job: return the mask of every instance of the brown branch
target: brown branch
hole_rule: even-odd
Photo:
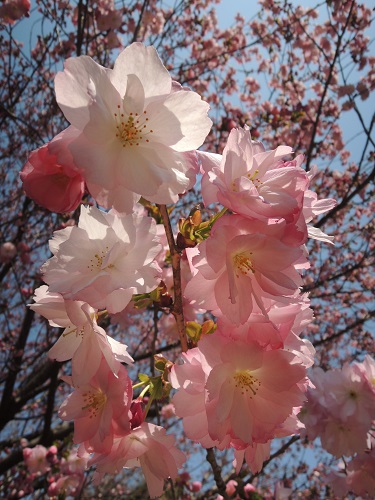
[[[14,349],[9,362],[9,370],[7,379],[6,379],[2,398],[0,406],[0,430],[6,425],[8,421],[12,419],[14,415],[14,406],[15,402],[13,392],[17,377],[22,364],[23,357],[23,353],[30,330],[35,313],[29,308],[27,308],[19,336],[15,344]]]
[[[161,214],[170,250],[172,263],[174,286],[174,295],[173,314],[175,318],[180,339],[182,351],[185,352],[188,350],[183,309],[182,289],[181,278],[181,269],[180,265],[181,261],[181,256],[175,242],[171,225],[166,205],[157,205]]]
[[[155,349],[155,351],[151,351],[143,353],[137,356],[132,356],[135,362],[143,360],[148,358],[152,358],[154,354],[157,354],[171,350],[180,346],[180,342],[176,342],[172,344],[171,344]]]
[[[320,340],[316,341],[313,342],[314,348],[318,346],[336,339],[351,331],[352,330],[357,327],[364,324],[367,321],[375,317],[375,311],[369,311],[367,315],[365,317],[361,318],[358,319],[338,332],[335,333],[327,337]]]
[[[323,111],[323,107],[330,83],[331,83],[336,62],[339,57],[341,50],[341,43],[349,23],[353,9],[355,4],[355,0],[353,0],[344,26],[341,33],[338,37],[335,53],[331,64],[330,65],[329,73],[324,86],[323,92],[321,97],[313,126],[310,144],[308,150],[306,154],[306,171],[309,171],[312,159],[312,153],[315,146],[315,138],[317,131],[321,115]]]
[[[55,397],[57,388],[59,384],[58,373],[59,373],[60,363],[54,361],[53,365],[50,384],[48,392],[47,399],[46,409],[44,417],[44,425],[42,434],[40,439],[40,443],[47,446],[51,444],[52,431],[51,427],[55,404]]]
[[[137,25],[134,32],[131,43],[136,42],[141,26],[144,13],[148,5],[149,1],[150,0],[145,0],[142,6],[138,21]]]
[[[216,459],[213,448],[208,448],[210,449],[207,449],[206,457],[211,466],[218,491],[222,496],[225,500],[228,500],[229,498],[228,494],[226,492],[226,485],[221,475],[221,469],[216,460]]]
[[[368,176],[360,183],[357,186],[351,193],[344,197],[340,203],[339,203],[316,223],[315,222],[314,227],[320,228],[326,221],[334,217],[337,212],[346,207],[349,201],[355,196],[365,187],[375,179],[375,166]]]

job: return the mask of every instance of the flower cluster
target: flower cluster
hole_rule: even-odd
[[[75,210],[82,202],[86,187],[93,198],[108,211],[82,205],[77,227],[70,225],[55,232],[49,245],[53,255],[41,268],[45,284],[36,290],[31,308],[48,319],[51,326],[63,328],[61,336],[49,352],[49,358],[62,362],[71,359],[72,375],[62,377],[74,390],[61,405],[58,414],[62,420],[74,420],[74,443],[80,444],[80,455],[92,454],[88,465],[96,465],[98,479],[106,472],[116,472],[123,467],[142,467],[151,497],[159,496],[163,492],[164,478],[176,478],[185,457],[175,446],[174,436],[167,436],[163,428],[144,421],[146,414],[141,398],[133,399],[133,384],[124,365],[133,363],[125,345],[110,337],[100,325],[100,317],[123,313],[134,296],[148,294],[158,288],[162,272],[157,260],[161,249],[159,230],[153,218],[146,216],[142,206],[135,204],[142,196],[155,203],[176,203],[180,194],[193,186],[199,168],[196,150],[203,142],[211,126],[211,120],[207,117],[208,106],[199,95],[173,82],[154,49],[135,42],[120,54],[113,70],[105,69],[86,56],[68,60],[63,71],[56,76],[55,84],[57,101],[71,125],[47,144],[32,153],[21,173],[24,189],[36,202],[53,211],[64,212]],[[53,489],[58,493],[61,487],[57,484]],[[103,14],[99,22],[106,22]]]
[[[32,153],[21,174],[26,193],[43,206],[59,213],[75,210],[81,203],[86,190],[101,208],[81,205],[78,223],[56,231],[50,242],[51,257],[41,268],[45,284],[36,290],[31,308],[45,317],[51,325],[64,330],[49,352],[50,358],[62,362],[71,359],[72,375],[62,377],[74,390],[59,407],[59,418],[74,421],[74,443],[80,445],[79,455],[96,467],[95,481],[107,473],[117,474],[123,468],[142,467],[151,497],[162,495],[165,478],[176,479],[185,458],[165,429],[145,420],[152,401],[169,395],[170,383],[176,392],[172,400],[175,414],[182,419],[186,435],[206,448],[233,449],[238,472],[244,459],[255,474],[269,456],[272,439],[297,434],[306,425],[308,434],[320,435],[327,449],[335,454],[363,451],[373,416],[373,367],[369,359],[323,381],[324,375],[313,375],[315,386],[324,388],[327,405],[322,418],[322,401],[309,400],[303,414],[299,412],[312,388],[306,370],[313,365],[314,347],[300,335],[313,316],[308,296],[301,293],[302,275],[309,267],[306,245],[308,237],[332,244],[332,237],[309,225],[313,217],[334,208],[334,199],[319,199],[310,189],[316,171],[305,172],[302,154],[293,159],[291,147],[282,145],[268,152],[260,142],[253,141],[248,128],[232,128],[222,155],[198,152],[211,126],[207,106],[196,93],[174,82],[153,48],[135,42],[121,53],[111,71],[84,56],[66,61],[64,71],[57,74],[55,82],[57,102],[71,125],[46,145]],[[138,375],[141,382],[134,385],[124,364],[134,363],[125,345],[110,337],[101,325],[102,316],[128,325],[132,306],[141,308],[149,305],[166,313],[158,325],[175,335],[169,320],[175,316],[183,351],[175,364],[162,357],[154,361],[160,376]],[[204,223],[198,210],[180,221],[176,245],[171,245],[165,204],[174,203],[194,184],[200,167],[202,176],[202,192],[205,205],[214,203],[224,208]],[[338,428],[354,425],[358,436],[331,441]],[[211,318],[200,325],[197,320],[204,311]],[[107,13],[103,11],[97,20],[105,26]],[[50,490],[58,494],[63,487],[57,482]],[[133,388],[144,387],[138,398],[133,395]],[[68,485],[73,479],[62,476],[58,481]],[[146,408],[143,398],[148,391],[150,396]],[[159,224],[161,214],[168,234]],[[191,342],[186,342],[185,326]]]
[[[342,369],[335,369],[324,372],[321,368],[317,367],[312,370],[311,380],[314,386],[309,388],[307,393],[308,399],[299,416],[306,426],[306,434],[311,440],[319,436],[323,447],[330,453],[337,457],[354,455],[365,450],[370,436],[370,432],[375,420],[375,362],[367,355],[363,363],[345,364]]]
[[[315,387],[308,387],[308,398],[299,415],[300,420],[305,424],[304,434],[310,439],[320,438],[322,446],[330,453],[338,458],[344,456],[354,458],[345,465],[344,469],[330,474],[328,478],[336,494],[343,497],[350,491],[358,495],[363,496],[375,494],[375,482],[373,476],[375,460],[372,433],[375,426],[375,362],[367,355],[362,363],[355,362],[351,364],[346,363],[342,369],[335,369],[324,372],[321,368],[317,367],[312,370],[311,380]]]
[[[231,448],[235,449],[235,461],[238,471],[244,458],[253,472],[258,472],[268,455],[272,438],[298,433],[303,426],[296,416],[304,401],[308,384],[306,369],[313,364],[314,350],[309,342],[300,338],[300,333],[313,317],[308,298],[299,291],[302,281],[301,273],[309,267],[305,245],[309,235],[330,242],[331,237],[309,231],[307,224],[319,207],[332,208],[334,200],[317,201],[309,188],[312,176],[302,169],[302,155],[290,161],[291,148],[283,146],[267,152],[261,143],[252,141],[249,129],[232,129],[222,156],[199,152],[203,170],[202,191],[205,204],[220,203],[226,213],[215,222],[209,236],[194,249],[188,248],[193,276],[184,288],[184,296],[191,306],[210,311],[217,317],[217,328],[214,334],[202,336],[195,347],[184,354],[171,371],[171,384],[178,390],[173,399],[177,415],[182,417],[187,436],[206,447]]]
[[[33,483],[39,479],[44,474],[48,485],[48,497],[66,496],[75,497],[80,495],[85,481],[85,471],[89,457],[88,453],[82,453],[78,457],[78,448],[73,448],[67,453],[63,453],[54,445],[50,446],[48,449],[42,445],[37,445],[33,447],[25,446],[29,443],[24,438],[21,442],[23,449],[23,456],[26,467],[26,471],[19,480],[17,484],[12,485],[14,488],[10,493],[11,498],[19,498],[33,493]]]

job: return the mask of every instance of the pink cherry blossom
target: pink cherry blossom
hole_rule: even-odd
[[[48,451],[43,445],[37,445],[33,448],[27,447],[23,449],[23,457],[30,474],[38,473],[43,474],[50,470],[50,464],[47,459],[47,455]]]
[[[303,205],[303,216],[306,222],[307,223],[311,222],[313,218],[324,213],[325,213],[333,208],[337,205],[337,201],[332,198],[327,198],[318,200],[316,193],[309,189],[305,193]],[[333,244],[334,237],[326,234],[319,229],[307,224],[308,237],[311,238],[328,243]],[[309,180],[309,184],[311,184],[312,180],[317,176],[318,172],[317,168],[313,167],[307,174]]]
[[[366,494],[370,498],[375,497],[375,479],[374,475],[375,465],[375,448],[362,453],[360,453],[348,464],[347,471],[348,473],[347,482],[351,491],[360,496],[366,498]]]
[[[292,222],[298,219],[303,205],[303,196],[308,184],[308,178],[305,172],[300,166],[304,157],[300,157],[293,163],[284,164],[283,159],[292,153],[292,148],[285,146],[280,146],[275,150],[267,152],[260,142],[252,141],[249,129],[232,129],[220,163],[218,155],[213,156],[206,153],[199,153],[206,178],[202,185],[202,193],[206,204],[216,201],[235,212],[253,219],[283,218],[288,222]],[[213,188],[209,186],[208,181],[213,184]]]
[[[178,474],[178,470],[185,461],[185,457],[183,453],[175,447],[175,439],[172,435],[167,435],[164,428],[149,423],[143,422],[140,427],[133,430],[124,437],[115,438],[111,452],[108,454],[101,454],[95,453],[92,459],[90,460],[89,465],[96,465],[97,474],[101,475],[107,473],[119,473],[123,467],[137,467],[141,466],[146,480],[151,499],[162,495],[164,484],[164,479],[171,477],[174,481]]]
[[[112,371],[103,357],[99,369],[89,383],[76,387],[74,391],[62,404],[58,413],[62,420],[74,420],[74,443],[85,443],[85,448],[90,451],[107,452],[111,449],[114,435],[125,435],[130,429],[130,407],[132,399],[132,384],[124,367],[121,364],[116,377]]]
[[[209,435],[208,424],[206,409],[206,383],[211,367],[202,353],[198,348],[193,348],[182,354],[178,361],[172,368],[170,375],[170,381],[173,388],[178,389],[172,400],[175,408],[176,415],[183,418],[183,424],[185,433],[188,438],[198,442],[205,448],[217,447],[221,449],[225,447],[229,444],[229,438],[221,443],[217,440],[213,440]]]
[[[330,412],[342,420],[346,420],[350,417],[355,416],[357,420],[362,422],[369,428],[373,419],[375,418],[375,393],[369,385],[362,371],[358,369],[356,364],[350,365],[346,362],[341,370],[331,370],[329,373],[329,382],[326,386],[326,399]]]
[[[246,323],[239,325],[235,325],[224,316],[218,318],[217,325],[219,330],[234,339],[248,338],[254,340],[265,347],[268,346],[273,349],[283,347],[290,349],[294,349],[298,355],[305,355],[311,360],[303,362],[306,367],[313,365],[314,350],[310,342],[305,339],[298,338],[304,327],[310,323],[312,319],[312,311],[309,306],[309,300],[306,294],[301,297],[296,295],[296,302],[292,304],[286,304],[270,299],[268,300],[264,299],[263,302],[268,319],[264,315],[255,303],[253,310]]]
[[[293,354],[285,350],[280,349],[267,351],[254,342],[249,342],[232,341],[221,335],[214,334],[201,340],[199,347],[208,359],[216,358],[206,384],[206,389],[208,394],[206,406],[210,436],[214,439],[222,440],[226,435],[230,435],[232,439],[237,439],[247,444],[255,442],[266,442],[274,436],[277,429],[293,411],[293,407],[300,406],[305,398],[303,389],[298,385],[305,382],[306,370]]]
[[[31,153],[26,164],[20,174],[24,189],[27,195],[40,205],[53,212],[68,212],[76,209],[79,205],[84,194],[85,186],[83,177],[74,163],[70,152],[68,146],[77,136],[77,132],[71,127],[69,127],[54,138],[51,142],[32,152]]]
[[[208,105],[194,92],[173,87],[171,77],[159,58],[155,49],[134,42],[119,55],[112,70],[103,68],[87,56],[66,60],[63,72],[58,73],[55,80],[57,102],[70,123],[81,132],[70,147],[75,163],[84,170],[85,179],[91,194],[106,208],[113,206],[120,211],[131,212],[134,203],[142,196],[155,203],[170,203],[178,201],[178,195],[194,185],[197,168],[197,160],[194,153],[187,153],[200,147],[211,127],[211,120],[207,117]]]
[[[234,480],[229,480],[226,485],[226,491],[227,495],[231,496],[235,494],[236,493],[236,489],[238,485],[238,482]]]
[[[306,370],[295,355],[283,349],[266,350],[254,341],[246,340],[233,340],[215,331],[214,334],[203,337],[199,342],[197,347],[182,356],[183,364],[175,363],[171,375],[171,385],[178,390],[173,399],[177,415],[183,417],[185,431],[191,438],[207,444],[207,432],[213,442],[218,442],[221,447],[229,446],[229,441],[237,440],[236,448],[246,447],[255,442],[265,443],[277,434],[279,428],[292,412],[294,407],[300,406],[304,399]]]
[[[353,365],[345,364],[342,369],[336,369],[325,372],[319,368],[313,368],[311,380],[315,387],[308,388],[308,400],[298,417],[306,426],[306,434],[311,440],[319,436],[323,447],[332,454],[338,457],[342,455],[350,456],[365,449],[367,445],[367,439],[371,424],[375,417],[375,393],[369,385],[360,364],[354,363]]]
[[[72,448],[70,451],[68,456],[61,459],[61,471],[65,474],[69,475],[70,474],[83,474],[87,466],[87,463],[90,457],[88,453],[81,450],[80,454],[78,454],[78,448]]]
[[[270,455],[270,450],[271,440],[266,443],[254,443],[250,445],[243,449],[235,449],[235,456],[234,465],[236,469],[236,473],[238,474],[242,466],[244,459],[253,474],[255,474],[261,471],[263,466],[264,461],[268,459]]]
[[[64,328],[64,331],[55,344],[49,351],[48,356],[59,361],[65,361],[72,358],[72,366],[73,380],[75,385],[87,384],[97,371],[103,355],[115,376],[120,368],[119,362],[132,363],[133,360],[127,351],[127,346],[106,335],[106,331],[97,324],[97,311],[84,302],[68,300],[64,300],[60,294],[49,292],[48,287],[44,285],[35,290],[34,303],[29,305],[29,307],[48,319],[51,326]]]
[[[350,417],[344,420],[338,418],[331,414],[329,414],[324,418],[320,417],[322,420],[319,435],[321,441],[322,447],[330,453],[338,458],[344,455],[349,456],[353,455],[366,449],[367,443],[367,438],[369,427],[355,417]],[[308,431],[308,423],[301,419],[305,424]]]
[[[216,222],[209,238],[199,244],[199,255],[193,258],[192,262],[197,271],[185,288],[184,295],[196,307],[200,307],[210,310],[217,316],[223,315],[236,325],[245,323],[256,305],[266,317],[264,298],[273,299],[287,303],[295,302],[294,294],[302,283],[301,278],[294,265],[300,262],[306,268],[306,262],[302,249],[290,247],[280,241],[283,234],[283,224],[266,224],[260,221],[252,221],[239,215],[223,216]]]
[[[116,313],[124,309],[130,301],[133,294],[148,292],[157,286],[160,273],[160,267],[153,262],[160,249],[156,232],[156,224],[152,218],[133,215],[119,215],[113,211],[106,213],[94,207],[86,208],[82,206],[78,227],[69,227],[54,233],[54,237],[50,242],[50,248],[54,256],[45,263],[42,268],[44,282],[48,282],[50,291],[60,293],[67,299],[84,301],[96,308],[107,308],[109,312]]]
[[[72,475],[64,475],[58,478],[57,481],[53,481],[48,488],[48,493],[49,497],[55,497],[77,496],[80,490],[84,483],[84,476],[80,475],[70,474]]]

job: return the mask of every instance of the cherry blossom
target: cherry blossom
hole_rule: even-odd
[[[7,23],[12,24],[24,16],[29,17],[31,5],[30,0],[4,0],[0,8],[0,18],[3,22]]]
[[[97,474],[102,475],[106,473],[118,473],[124,467],[141,467],[146,479],[147,485],[151,499],[162,495],[164,484],[164,479],[169,478],[176,479],[179,469],[185,461],[185,457],[183,453],[174,446],[175,440],[173,436],[167,435],[165,429],[156,425],[144,422],[141,426],[134,429],[124,437],[115,438],[111,452],[108,454],[99,454],[95,453],[89,464],[96,464]]]
[[[172,386],[179,389],[173,399],[177,415],[183,417],[185,431],[191,438],[208,445],[206,434],[219,446],[227,446],[230,441],[236,440],[236,448],[245,447],[254,443],[265,443],[277,434],[278,429],[293,411],[293,407],[302,405],[306,388],[306,370],[295,355],[283,349],[266,350],[254,341],[249,340],[235,341],[220,333],[216,332],[211,335],[203,337],[196,348],[182,357],[183,364],[175,364],[171,376]]]
[[[20,174],[26,194],[40,205],[53,212],[68,212],[76,209],[79,205],[82,199],[84,193],[85,187],[83,176],[75,165],[68,146],[77,136],[77,132],[71,127],[70,127],[59,134],[49,143],[30,153],[28,160]]]
[[[368,434],[375,416],[375,394],[366,377],[366,373],[363,369],[364,364],[355,363],[351,365],[345,364],[341,370],[336,369],[325,372],[319,368],[313,368],[311,380],[315,387],[308,388],[308,400],[301,411],[299,417],[306,427],[305,432],[310,439],[320,437],[323,447],[338,458],[343,455],[348,456],[366,449]]]
[[[97,311],[84,302],[68,300],[64,300],[60,294],[49,292],[48,287],[44,285],[35,290],[34,303],[28,306],[48,319],[51,326],[64,328],[63,332],[48,354],[50,358],[59,361],[65,361],[72,358],[73,381],[75,385],[87,384],[98,370],[103,354],[114,375],[117,375],[120,365],[118,361],[130,364],[133,360],[127,351],[127,346],[106,335],[106,331],[97,324]]]
[[[284,422],[294,407],[301,405],[304,399],[303,385],[305,381],[306,371],[293,354],[281,349],[265,351],[255,342],[237,342],[229,341],[223,336],[213,335],[202,340],[199,347],[207,357],[217,356],[206,383],[208,398],[206,405],[207,411],[209,433],[212,438],[222,440],[226,435],[230,435],[232,439],[239,439],[244,443],[251,444],[255,442],[266,442],[273,437],[278,426]],[[215,349],[210,356],[207,349],[212,349],[215,343]]]
[[[88,302],[94,308],[107,308],[110,313],[120,312],[130,301],[133,294],[150,291],[157,286],[160,273],[160,267],[153,262],[160,249],[156,232],[155,221],[150,218],[143,218],[136,215],[119,215],[113,211],[106,213],[94,207],[88,208],[82,207],[78,227],[69,227],[56,232],[50,243],[50,248],[54,256],[45,263],[42,268],[44,282],[48,282],[50,291],[61,293],[64,298]]]
[[[217,316],[224,315],[236,325],[247,322],[255,303],[266,317],[264,300],[269,298],[292,303],[294,293],[302,283],[301,277],[293,265],[300,261],[305,268],[307,264],[301,249],[287,246],[280,241],[284,233],[282,224],[267,224],[260,221],[251,221],[239,215],[223,216],[216,222],[209,238],[199,245],[199,255],[193,258],[192,262],[197,272],[185,287],[184,296],[191,301],[194,306],[210,310]]]
[[[97,371],[88,384],[82,384],[75,389],[62,404],[59,410],[59,417],[64,420],[74,420],[74,440],[75,444],[84,443],[87,451],[109,452],[112,446],[114,434],[118,435],[125,434],[130,430],[130,407],[132,399],[132,385],[125,368],[120,365],[116,377],[103,357]]]
[[[66,60],[64,71],[57,74],[55,84],[57,101],[69,122],[81,132],[78,137],[70,146],[75,164],[82,168],[90,192],[100,204],[107,208],[114,207],[120,211],[131,212],[134,202],[142,196],[155,203],[172,203],[178,201],[178,195],[193,186],[197,169],[197,161],[194,154],[186,154],[200,147],[211,127],[211,120],[207,117],[208,105],[194,92],[173,87],[171,77],[159,58],[155,49],[135,42],[120,53],[113,70],[105,69],[89,57],[83,56]]]
[[[16,256],[17,252],[17,248],[16,247],[12,242],[8,241],[3,243],[0,246],[0,262],[5,263],[12,261],[12,259]]]
[[[202,184],[202,194],[206,204],[216,201],[235,212],[253,219],[267,220],[271,218],[284,218],[288,223],[297,220],[303,204],[303,196],[308,184],[308,178],[301,165],[303,159],[302,155],[294,162],[286,163],[282,160],[292,153],[292,148],[285,146],[280,146],[275,150],[267,152],[260,142],[252,141],[249,129],[233,129],[230,134],[222,158],[217,155],[213,156],[207,153],[199,153],[207,180]],[[207,185],[209,181],[213,186]]]
[[[30,473],[38,473],[43,474],[50,469],[50,464],[47,459],[47,455],[48,451],[44,446],[40,445],[36,445],[33,449],[28,447],[24,448],[23,453],[23,457]]]

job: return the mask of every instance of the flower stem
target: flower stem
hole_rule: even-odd
[[[186,333],[185,328],[185,322],[183,312],[183,305],[181,279],[181,266],[180,268],[181,255],[178,250],[175,241],[166,205],[157,205],[163,220],[163,224],[165,229],[170,251],[172,263],[174,286],[174,299],[173,314],[175,318],[178,330],[182,351],[185,352],[188,350]]]

